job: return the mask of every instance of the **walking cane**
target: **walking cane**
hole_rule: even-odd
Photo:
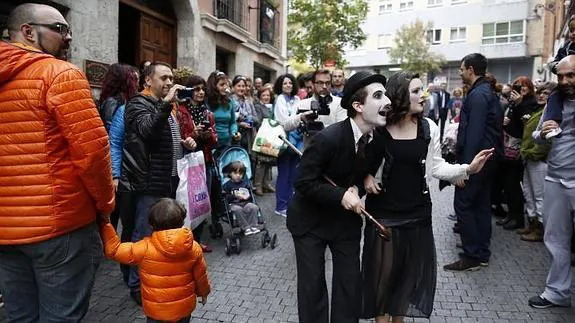
[[[362,206],[361,208],[361,212],[378,230],[381,237],[389,242],[390,236],[390,231],[381,224],[375,220],[373,216],[366,211]],[[277,136],[293,151],[301,157],[302,157],[303,153],[288,140],[282,135]],[[330,184],[335,187],[339,186],[334,182],[327,176],[323,175],[324,179]]]

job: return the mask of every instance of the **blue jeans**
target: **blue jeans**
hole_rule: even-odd
[[[150,207],[162,198],[158,196],[141,195],[137,197],[135,219],[135,226],[132,235],[132,242],[134,243],[139,241],[146,237],[151,236],[152,232],[148,217]],[[131,266],[128,282],[128,286],[131,291],[139,291],[140,287],[140,280],[137,266]]]
[[[290,202],[294,192],[293,186],[296,175],[296,168],[300,158],[294,153],[286,151],[278,158],[277,163],[278,173],[276,185],[276,210],[279,211],[287,210],[289,202]]]
[[[96,273],[103,256],[102,244],[96,223],[93,223],[74,231],[42,242],[22,245],[6,245],[0,246],[0,286],[5,304],[6,322],[16,322],[20,323],[35,322],[80,322],[88,310],[91,293]]]

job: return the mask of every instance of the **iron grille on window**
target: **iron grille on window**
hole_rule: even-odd
[[[259,22],[260,26],[259,40],[260,42],[269,44],[279,49],[279,27],[280,17],[279,12],[267,2],[262,0],[259,7],[260,11],[260,18]]]
[[[225,19],[239,26],[244,29],[246,29],[246,21],[245,12],[247,7],[244,4],[244,0],[213,0],[214,8],[214,14],[217,18],[221,19]]]

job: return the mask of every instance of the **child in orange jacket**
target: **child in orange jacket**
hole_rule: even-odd
[[[101,235],[104,243],[106,256],[123,264],[138,265],[140,273],[143,309],[149,322],[167,321],[172,322],[189,322],[197,302],[196,296],[201,297],[201,303],[205,305],[210,290],[210,286],[207,275],[207,270],[201,247],[193,238],[192,232],[187,228],[183,228],[186,209],[173,199],[163,198],[150,208],[149,222],[153,229],[152,235],[136,243],[121,243],[112,225],[108,222],[101,226]]]

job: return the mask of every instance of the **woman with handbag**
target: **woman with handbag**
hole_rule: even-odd
[[[217,136],[215,126],[215,119],[213,114],[207,107],[204,101],[205,100],[206,82],[202,77],[195,75],[190,75],[183,83],[188,88],[192,88],[193,94],[191,98],[179,102],[177,116],[183,138],[192,137],[197,143],[196,151],[203,151],[206,175],[206,185],[211,196],[211,190],[213,179],[215,172],[215,167],[212,155],[212,149],[214,149],[217,143]],[[201,243],[201,237],[205,224],[205,220],[197,226],[193,231],[194,239],[199,243],[202,248],[203,252],[210,252],[213,250],[208,246]]]
[[[258,153],[254,153],[256,160],[255,177],[254,182],[255,190],[255,194],[262,197],[265,192],[273,193],[277,192],[271,183],[271,170],[276,158]],[[258,123],[261,125],[264,119],[270,119],[273,112],[272,95],[272,90],[271,86],[267,87],[264,85],[258,93],[258,100],[255,105],[255,107]]]
[[[505,117],[503,122],[504,138],[504,161],[501,162],[501,173],[503,177],[503,185],[504,195],[507,201],[508,207],[508,212],[507,217],[497,221],[496,224],[501,225],[507,230],[515,230],[524,227],[524,199],[521,184],[523,177],[523,164],[520,154],[521,139],[523,135],[525,121],[529,120],[531,115],[537,110],[538,106],[535,96],[534,85],[528,77],[523,76],[516,79],[512,84],[513,89],[510,95],[511,101],[505,113]]]

